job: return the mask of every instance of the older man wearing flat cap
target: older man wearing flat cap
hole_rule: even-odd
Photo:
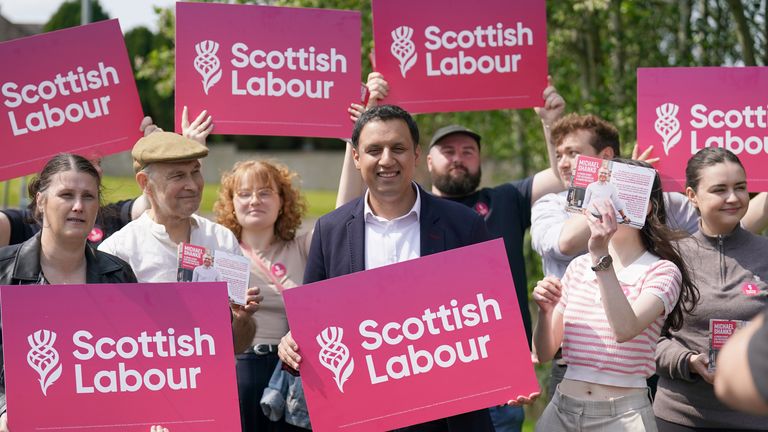
[[[133,165],[136,172],[136,180],[151,205],[150,209],[101,243],[99,250],[115,255],[129,263],[140,282],[176,282],[178,261],[177,252],[179,243],[189,243],[213,250],[221,250],[233,254],[242,255],[241,249],[234,234],[225,227],[195,214],[200,205],[204,183],[200,160],[208,155],[208,149],[200,143],[171,132],[154,132],[140,139],[132,149]],[[243,343],[248,346],[253,335],[250,316],[258,306],[258,288],[250,288],[245,308],[237,308],[233,324],[236,334],[236,350],[241,342],[240,332],[250,333],[250,338],[242,334]]]

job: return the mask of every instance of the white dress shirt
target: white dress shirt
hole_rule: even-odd
[[[419,188],[414,185],[416,193],[416,200],[411,210],[404,215],[391,220],[376,216],[369,205],[369,194],[367,190],[364,199],[365,243],[365,269],[372,269],[420,257],[420,226],[419,219],[421,202]]]

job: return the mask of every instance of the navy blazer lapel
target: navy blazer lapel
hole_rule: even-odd
[[[348,270],[352,273],[365,270],[365,234],[364,211],[364,196],[358,200],[357,204],[353,209],[346,224],[350,266]]]
[[[444,229],[438,223],[440,219],[440,214],[434,211],[432,203],[436,200],[441,198],[434,197],[420,188],[421,199],[420,220],[420,237],[421,256],[424,256],[444,251],[446,250],[445,237]]]

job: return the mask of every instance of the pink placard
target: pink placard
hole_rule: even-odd
[[[479,2],[460,0],[373,0],[372,7],[373,11],[376,69],[383,74],[390,84],[390,92],[385,102],[399,105],[414,113],[462,111],[533,107],[543,105],[542,93],[547,84],[546,17],[545,1],[541,0],[486,0]]]
[[[214,134],[237,134],[328,137],[335,138],[349,136],[352,126],[346,110],[350,103],[359,101],[361,72],[360,57],[360,13],[354,11],[245,5],[179,3],[176,7],[176,126],[180,131],[182,107],[187,105],[193,115],[206,108],[215,121]]]
[[[665,191],[683,191],[685,183],[685,168],[689,158],[704,147],[724,147],[734,152],[740,159],[746,170],[749,190],[753,192],[768,191],[768,173],[765,169],[768,159],[768,107],[766,101],[768,90],[768,67],[712,67],[682,68],[639,68],[637,72],[637,144],[642,151],[653,144],[653,155],[662,158],[655,165],[661,176]]]
[[[387,430],[501,404],[519,395],[539,391],[502,239],[488,242],[286,290],[284,296],[290,327],[302,354],[301,374],[314,431],[340,430],[355,431]]]
[[[104,431],[111,430],[146,432],[152,424],[162,424],[174,431],[240,431],[240,424],[234,367],[235,363],[226,283],[208,283],[146,284],[33,285],[1,286],[2,330],[9,426],[13,431],[54,430]]]
[[[78,27],[0,43],[0,58],[4,59],[4,67],[0,68],[0,89],[3,102],[0,106],[0,140],[3,150],[3,157],[0,163],[0,181],[38,171],[51,157],[61,152],[70,152],[89,157],[98,157],[130,149],[140,136],[139,125],[143,116],[134,78],[118,21],[114,19]]]

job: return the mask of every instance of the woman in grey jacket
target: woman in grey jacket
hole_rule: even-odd
[[[746,213],[749,199],[745,171],[739,159],[730,151],[720,148],[705,148],[691,158],[686,169],[686,195],[700,213],[700,230],[692,236],[680,242],[679,247],[702,298],[692,314],[686,315],[682,329],[663,332],[656,349],[657,373],[660,377],[654,406],[659,432],[698,431],[768,430],[768,419],[741,413],[730,409],[715,397],[713,386],[715,350],[711,349],[713,335],[726,335],[742,321],[750,320],[768,305],[768,239],[750,233],[741,227],[740,220]]]

